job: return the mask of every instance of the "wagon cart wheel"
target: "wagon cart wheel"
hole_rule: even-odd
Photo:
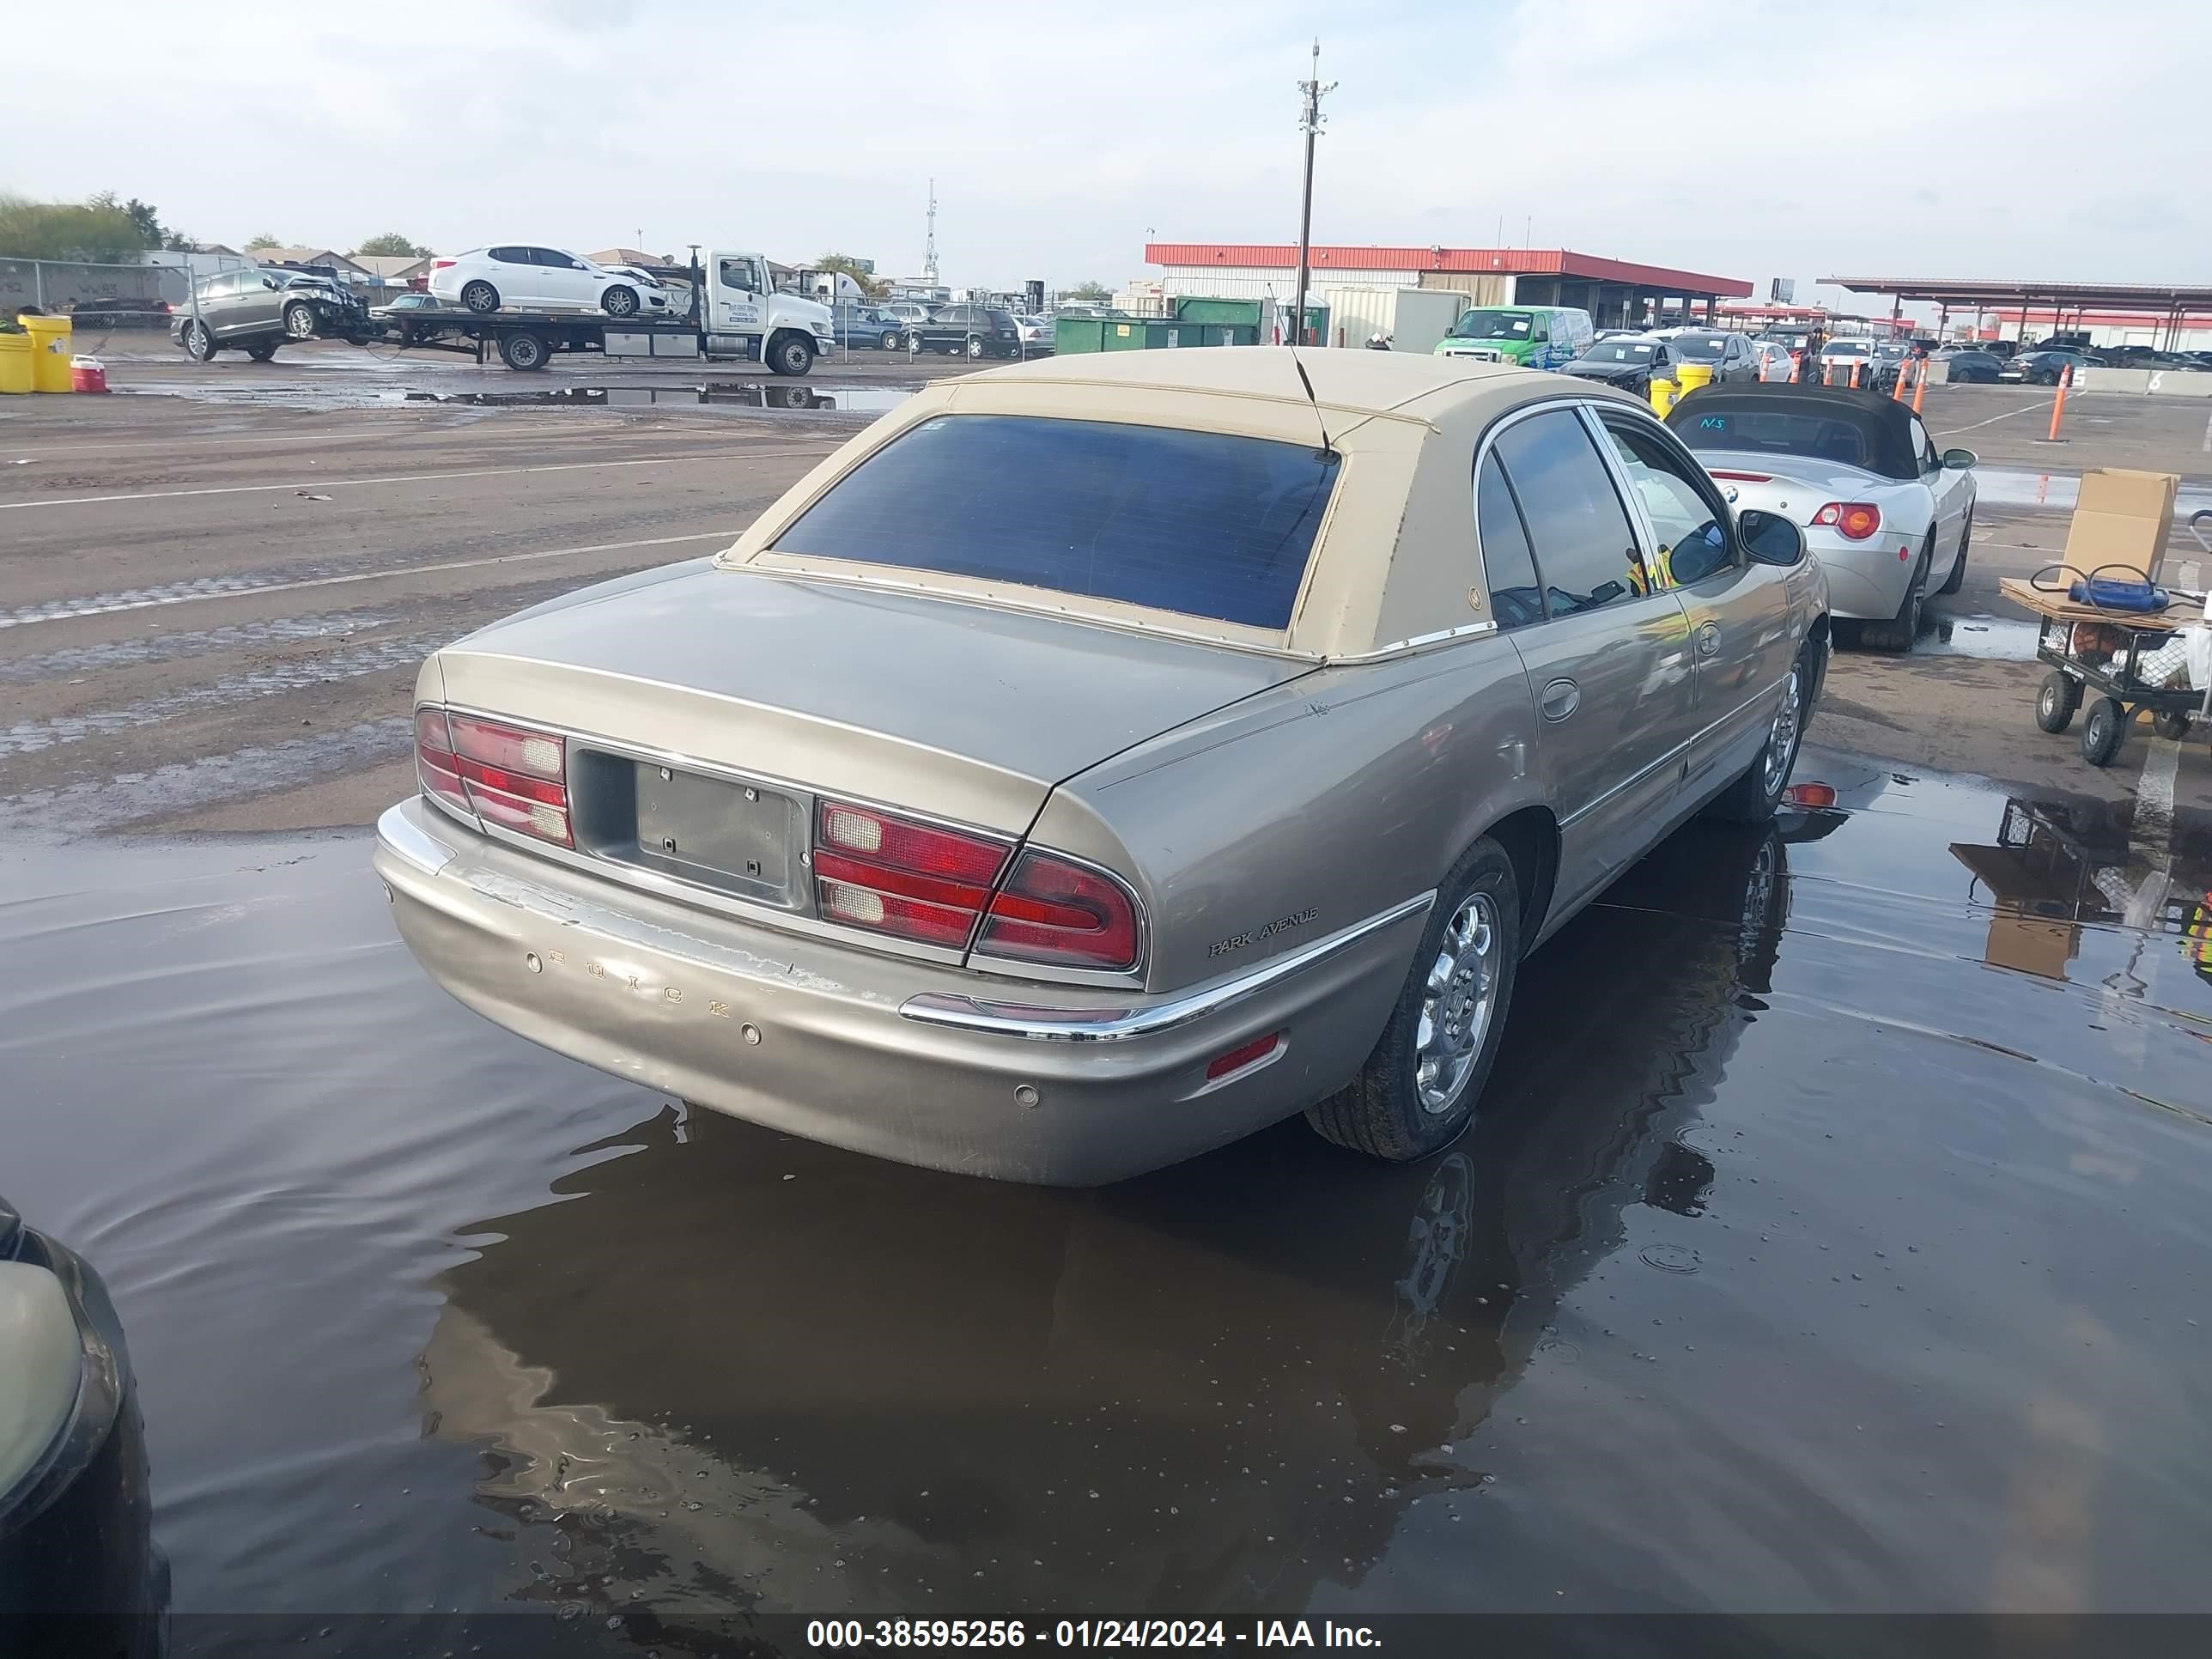
[[[2081,756],[2092,765],[2101,768],[2110,765],[2123,747],[2130,722],[2129,710],[2118,699],[2103,696],[2089,706],[2080,738]]]
[[[2178,740],[2186,738],[2191,726],[2191,717],[2187,712],[2180,710],[2170,710],[2159,713],[2154,716],[2153,730],[2159,737]]]
[[[1342,1146],[1393,1162],[1411,1162],[1450,1145],[1471,1122],[1499,1046],[1522,948],[1519,881],[1512,862],[1498,842],[1486,836],[1474,844],[1439,887],[1406,981],[1380,1038],[1356,1078],[1345,1089],[1307,1109],[1307,1120],[1322,1136]]]
[[[2049,733],[2062,733],[2070,724],[2081,702],[2082,684],[2056,670],[2046,676],[2039,688],[2035,720],[2041,729]]]

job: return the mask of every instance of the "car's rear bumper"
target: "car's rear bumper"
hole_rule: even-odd
[[[1887,621],[1895,617],[1902,604],[1915,562],[1898,558],[1899,538],[1885,531],[1866,543],[1852,543],[1828,530],[1808,529],[1805,532],[1809,550],[1818,558],[1828,585],[1831,616],[1838,619]]]
[[[463,1003],[522,1036],[604,1070],[771,1127],[901,1162],[998,1178],[1058,1185],[1097,1185],[1194,1156],[1291,1115],[1348,1081],[1374,1043],[1403,984],[1430,893],[1237,975],[1164,995],[1014,982],[749,924],[641,892],[490,841],[416,797],[383,815],[373,864],[391,893],[399,932],[432,975]],[[1209,1084],[1206,1067],[1218,1054],[1276,1031],[1284,1040],[1267,1061]]]

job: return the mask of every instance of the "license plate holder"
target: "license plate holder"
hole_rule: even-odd
[[[636,860],[640,864],[677,878],[787,907],[797,903],[797,850],[805,845],[804,809],[788,795],[761,787],[641,762],[635,768]]]

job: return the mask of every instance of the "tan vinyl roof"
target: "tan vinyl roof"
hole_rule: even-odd
[[[1434,393],[1450,393],[1446,404],[1475,394],[1483,382],[1527,373],[1510,365],[1421,354],[1346,348],[1241,347],[1097,352],[1012,364],[963,378],[968,381],[1135,386],[1190,392],[1215,392],[1304,404],[1307,396],[1297,370],[1301,364],[1318,400],[1337,408],[1366,413],[1385,413]]]
[[[1092,354],[1008,366],[933,383],[828,457],[770,507],[717,560],[722,568],[920,591],[1268,652],[1329,659],[1364,655],[1489,624],[1492,620],[1474,538],[1471,466],[1482,432],[1499,416],[1534,402],[1608,400],[1641,408],[1637,400],[1599,384],[1502,364],[1352,349],[1310,348],[1296,354],[1312,381],[1318,416],[1286,348],[1214,347]],[[970,413],[1109,422],[1242,435],[1313,446],[1322,434],[1344,459],[1287,629],[1263,629],[1051,590],[777,550],[776,539],[845,474],[921,422]]]

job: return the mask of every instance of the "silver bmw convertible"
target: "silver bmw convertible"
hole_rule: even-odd
[[[1251,348],[1108,354],[1012,366],[933,386],[841,447],[720,555],[602,584],[507,618],[436,653],[420,671],[414,721],[420,793],[383,815],[374,858],[405,941],[444,988],[493,1021],[596,1066],[775,1128],[915,1164],[1024,1182],[1094,1185],[1189,1157],[1302,1111],[1332,1141],[1394,1161],[1442,1148],[1472,1121],[1504,1029],[1519,962],[1660,839],[1699,810],[1756,821],[1776,810],[1827,663],[1825,580],[1787,519],[1731,510],[1697,463],[1643,404],[1583,380],[1430,356]]]

